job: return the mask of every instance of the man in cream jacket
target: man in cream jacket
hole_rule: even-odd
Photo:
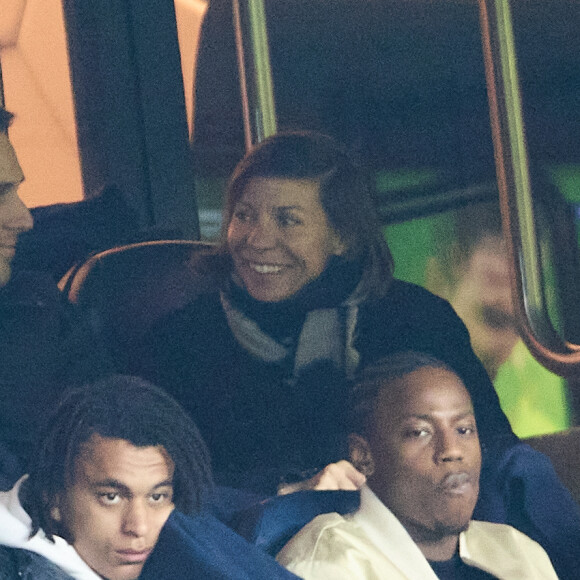
[[[494,578],[502,580],[557,579],[549,558],[541,546],[510,526],[470,520],[477,500],[482,456],[470,396],[459,377],[441,362],[419,353],[402,353],[382,360],[365,370],[357,383],[354,409],[356,434],[351,434],[349,444],[352,464],[368,476],[368,486],[362,487],[360,508],[352,514],[341,516],[335,513],[318,516],[289,541],[278,555],[278,561],[304,579],[393,580],[488,580]]]

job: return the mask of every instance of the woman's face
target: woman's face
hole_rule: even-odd
[[[266,302],[282,301],[294,295],[309,282],[318,277],[324,269],[330,256],[342,254],[345,249],[339,237],[331,227],[320,201],[319,182],[306,179],[300,180],[280,178],[267,178],[257,177],[249,180],[243,194],[235,206],[228,228],[228,247],[233,260],[235,270],[250,295],[256,299]]]

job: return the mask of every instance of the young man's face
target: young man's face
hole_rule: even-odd
[[[437,541],[444,537],[457,535],[468,526],[478,497],[481,453],[470,396],[460,379],[453,373],[441,368],[423,367],[389,383],[379,396],[368,439],[376,470],[369,480],[369,485],[386,506],[396,515],[416,542]]]
[[[500,367],[509,357],[518,339],[513,306],[506,243],[501,235],[488,235],[476,245],[459,278],[459,282],[450,300],[452,305],[467,327],[471,337],[473,349],[484,365],[493,381]]]
[[[24,177],[13,149],[5,133],[0,132],[0,287],[4,286],[9,280],[11,273],[11,263],[14,256],[16,243],[19,234],[30,229],[32,225],[32,218],[28,210],[18,196],[17,190]]]
[[[108,580],[133,580],[138,578],[145,561],[156,544],[160,531],[173,509],[173,464],[163,447],[136,447],[125,440],[105,437],[95,434],[82,448],[82,454],[77,458],[73,484],[59,503],[61,523],[68,532],[74,547],[84,561],[98,574]]]

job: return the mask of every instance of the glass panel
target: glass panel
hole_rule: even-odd
[[[568,428],[572,423],[569,387],[567,382],[545,369],[533,358],[518,335],[513,310],[509,274],[509,264],[502,232],[499,208],[496,200],[386,227],[386,235],[395,258],[397,277],[419,284],[450,301],[470,331],[473,346],[493,380],[503,409],[509,419],[516,434],[523,437],[555,432]]]
[[[430,171],[433,179],[417,185],[434,190],[444,187],[463,187],[494,179],[494,169],[477,2],[438,1],[388,2],[349,0],[327,2],[271,1],[266,3],[279,128],[309,127],[331,133],[347,144],[377,172]],[[417,188],[408,187],[406,192],[413,195]]]
[[[417,172],[423,175],[419,183],[409,184],[404,192],[389,185],[380,191],[394,192],[398,200],[444,191],[467,189],[494,181],[495,173],[480,35],[477,1],[423,0],[400,2],[341,0],[306,2],[299,0],[265,0],[278,129],[309,128],[332,134],[344,142],[370,166],[381,183]],[[198,74],[195,149],[200,197],[207,197],[213,217],[222,200],[213,197],[244,152],[244,136],[230,2],[215,0],[210,3],[203,35]]]
[[[578,266],[578,254],[580,190],[580,8],[576,1],[568,0],[547,3],[539,0],[524,2],[510,2],[522,101],[522,109],[530,164],[532,193],[539,241],[543,280],[550,318],[555,328],[567,341],[580,344],[580,319],[577,306],[580,295],[580,270]]]
[[[61,202],[77,201],[83,198],[82,181],[76,134],[76,127],[61,0],[0,0],[0,11],[2,18],[0,29],[0,59],[4,87],[6,108],[17,115],[10,129],[10,136],[26,178],[18,191],[26,204],[31,207]]]
[[[83,199],[81,169],[77,144],[76,127],[62,4],[62,0],[0,0],[0,11],[2,18],[0,25],[0,57],[6,105],[16,116],[10,131],[10,138],[16,150],[26,178],[19,191],[26,204],[31,207]],[[175,5],[190,136],[193,130],[194,89],[195,70],[201,25],[207,6],[206,0],[175,0]]]

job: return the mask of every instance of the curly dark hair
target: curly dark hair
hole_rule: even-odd
[[[457,374],[448,364],[428,354],[414,351],[401,351],[386,356],[372,363],[361,369],[354,381],[351,404],[351,430],[362,435],[366,435],[372,421],[372,417],[377,405],[377,400],[383,390],[388,387],[389,383],[423,367],[441,368]]]
[[[28,479],[25,483],[24,504],[32,520],[32,536],[41,528],[51,540],[55,534],[67,536],[51,515],[51,509],[56,505],[58,496],[64,493],[73,483],[76,461],[83,445],[95,434],[105,437],[123,439],[138,447],[162,445],[174,464],[174,502],[177,508],[186,513],[194,513],[199,510],[204,494],[210,492],[213,486],[209,452],[197,428],[189,416],[171,396],[143,379],[124,375],[110,375],[91,384],[67,392],[48,422],[31,462]]]

